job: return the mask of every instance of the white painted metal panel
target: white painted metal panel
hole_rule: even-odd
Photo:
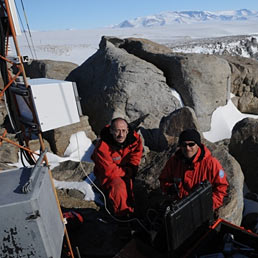
[[[73,88],[73,83],[68,81],[56,80],[44,78],[37,79],[32,79],[28,80],[29,85],[30,85],[39,124],[42,132],[57,128],[79,122],[80,120],[77,107],[76,102],[75,96]]]
[[[8,0],[9,7],[10,9],[11,17],[13,22],[16,35],[21,35],[21,31],[20,26],[18,19],[16,7],[14,1],[15,0]]]

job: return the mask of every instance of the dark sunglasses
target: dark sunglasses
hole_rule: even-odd
[[[196,143],[195,142],[187,143],[184,142],[180,144],[180,147],[188,147],[186,146],[192,147],[196,145]]]

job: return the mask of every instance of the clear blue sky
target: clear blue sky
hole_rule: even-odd
[[[205,0],[136,0],[75,0],[71,1],[65,0],[15,0],[16,3],[21,16],[24,17],[23,11],[21,7],[21,2],[23,2],[29,25],[31,30],[46,30],[69,29],[87,29],[108,26],[108,25],[117,24],[127,19],[132,19],[137,17],[150,15],[159,13],[163,11],[192,11],[203,10],[210,11],[246,9],[258,11],[258,0],[219,0],[215,1]]]

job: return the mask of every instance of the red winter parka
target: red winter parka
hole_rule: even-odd
[[[110,126],[106,126],[101,133],[101,138],[96,147],[91,157],[94,162],[95,162],[94,173],[100,184],[107,194],[111,201],[114,213],[120,216],[124,215],[128,212],[133,212],[134,210],[132,187],[132,180],[136,174],[141,160],[143,148],[141,139],[139,134],[138,134],[129,127],[129,131],[125,142],[122,144],[115,142],[109,131]]]
[[[94,172],[96,176],[99,180],[101,185],[103,185],[111,179],[115,177],[123,177],[125,176],[132,177],[132,174],[136,172],[140,163],[142,155],[143,148],[141,140],[140,135],[134,131],[129,131],[125,143],[122,145],[115,142],[112,138],[112,136],[109,132],[109,125],[104,128],[101,134],[101,139],[97,144],[93,153],[91,157],[95,164]]]
[[[218,208],[223,204],[223,200],[227,193],[228,184],[225,173],[221,165],[217,159],[211,155],[211,152],[202,144],[196,155],[191,163],[187,162],[182,153],[179,149],[167,162],[159,178],[162,191],[166,193],[168,192],[170,187],[175,183],[177,184],[179,198],[181,198],[188,195],[193,187],[207,179],[212,185],[213,197],[213,208],[214,210]]]

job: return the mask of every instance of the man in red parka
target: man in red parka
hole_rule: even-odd
[[[139,134],[132,130],[128,124],[127,121],[121,118],[116,118],[111,121],[111,125],[108,125],[102,129],[100,136],[100,140],[97,144],[91,158],[95,162],[94,173],[105,193],[107,194],[113,209],[113,213],[118,216],[124,216],[134,212],[134,203],[132,189],[132,181],[136,174],[141,160],[143,148],[141,139]]]
[[[178,199],[188,195],[195,186],[204,181],[207,180],[212,184],[212,188],[213,210],[215,210],[223,204],[223,200],[227,193],[228,184],[225,173],[220,163],[216,158],[212,156],[210,151],[201,142],[200,134],[194,129],[189,129],[182,132],[179,137],[179,149],[167,162],[159,178],[162,191],[166,193],[172,192],[176,194]]]

